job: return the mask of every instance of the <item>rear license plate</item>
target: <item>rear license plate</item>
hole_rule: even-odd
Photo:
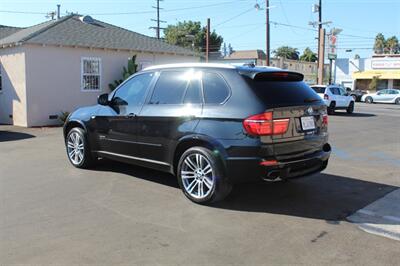
[[[308,117],[301,117],[301,122],[302,128],[304,131],[311,130],[315,129],[315,124],[314,117],[310,116],[306,116]]]

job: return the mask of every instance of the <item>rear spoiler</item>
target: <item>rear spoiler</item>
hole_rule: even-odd
[[[240,74],[245,76],[255,81],[302,81],[304,77],[304,75],[300,73],[287,71],[239,71]]]

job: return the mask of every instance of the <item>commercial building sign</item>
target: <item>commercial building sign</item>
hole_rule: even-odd
[[[330,34],[329,37],[328,55],[328,59],[335,60],[337,57],[336,44],[337,40],[337,36],[333,34]]]
[[[400,69],[400,58],[380,58],[378,59],[372,59],[371,62],[371,68],[374,69]]]

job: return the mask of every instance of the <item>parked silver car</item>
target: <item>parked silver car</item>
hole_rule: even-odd
[[[400,90],[394,89],[383,89],[385,90],[381,90],[374,93],[369,93],[362,96],[361,101],[368,103],[374,103],[372,102],[381,103],[391,103],[400,104]]]

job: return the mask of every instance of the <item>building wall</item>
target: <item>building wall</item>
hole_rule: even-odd
[[[195,57],[145,53],[136,53],[125,51],[113,51],[107,50],[78,48],[26,45],[26,83],[28,103],[27,105],[28,119],[27,126],[37,126],[59,124],[58,119],[49,119],[49,115],[58,115],[63,111],[71,112],[79,107],[96,104],[98,95],[109,92],[108,84],[116,80],[121,78],[122,68],[127,65],[128,59],[134,54],[138,55],[136,61],[140,67],[145,67],[156,64],[197,61],[200,60]],[[101,58],[101,91],[91,92],[81,90],[81,57],[94,57]]]
[[[26,73],[25,69],[26,59],[25,49],[22,47],[16,47],[12,48],[8,48],[0,49],[0,57],[2,80],[2,92],[0,92],[0,123],[8,124],[12,124],[20,126],[27,126],[26,91]]]
[[[317,63],[315,62],[309,62],[303,61],[293,60],[282,58],[272,58],[271,61],[271,66],[298,72],[302,73],[304,76],[304,81],[307,83],[311,84],[315,84],[316,83],[317,75]],[[325,79],[328,79],[329,73],[329,65],[325,64],[324,67],[324,75]]]

